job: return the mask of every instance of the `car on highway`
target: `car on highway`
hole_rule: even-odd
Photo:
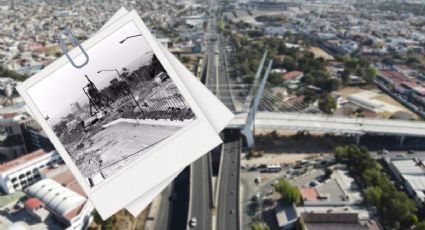
[[[416,153],[412,150],[408,150],[407,153],[409,154],[413,154]]]
[[[190,227],[196,227],[197,223],[196,217],[192,217],[189,223]]]

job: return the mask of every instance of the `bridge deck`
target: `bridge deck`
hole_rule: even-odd
[[[256,112],[255,127],[261,129],[281,129],[297,131],[307,131],[330,132],[349,134],[361,134],[370,133],[381,134],[425,137],[425,122],[419,121],[390,120],[367,118],[356,118],[329,116],[310,114],[289,113],[267,112]],[[245,124],[247,113],[239,113],[228,126],[230,128],[242,128]]]

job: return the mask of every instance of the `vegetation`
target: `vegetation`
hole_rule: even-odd
[[[218,19],[217,26],[220,31],[224,31],[225,26],[224,19],[225,18],[221,17]]]
[[[343,55],[345,56],[341,56],[337,57],[337,60],[342,61],[344,64],[344,70],[341,76],[344,85],[348,84],[350,79],[349,80],[350,75],[355,75],[359,77],[364,82],[368,84],[372,84],[375,79],[377,74],[377,70],[370,64],[370,62],[363,58],[361,59],[354,57],[349,56],[351,55]]]
[[[1,66],[0,67],[0,77],[6,77],[11,78],[17,81],[23,81],[27,79],[28,77],[27,75],[23,75],[11,70],[5,68]]]
[[[115,216],[113,216],[104,221],[102,219],[96,210],[95,209],[92,213],[93,219],[95,223],[96,224],[100,226],[102,230],[106,230],[113,229],[115,224],[117,221]]]
[[[319,99],[318,102],[318,106],[321,111],[326,114],[332,114],[333,112],[336,108],[336,101],[331,95],[327,94],[323,94]]]
[[[291,204],[294,203],[297,205],[301,204],[301,200],[302,201],[300,192],[297,187],[291,185],[287,180],[283,179],[281,179],[275,187],[276,191],[280,193],[282,198],[282,201],[287,204]]]
[[[263,224],[259,223],[253,223],[251,226],[251,230],[270,230],[270,228],[267,224],[261,223]]]
[[[191,58],[187,56],[182,56],[180,59],[182,62],[186,64],[190,62]]]
[[[384,225],[390,228],[407,229],[418,222],[418,218],[415,214],[417,210],[414,202],[402,191],[397,190],[396,186],[391,182],[388,176],[383,172],[382,168],[375,159],[371,157],[368,151],[365,147],[359,147],[355,145],[336,147],[335,154],[336,160],[347,165],[351,174],[360,180],[364,188],[365,200],[370,204],[376,207],[379,215]]]

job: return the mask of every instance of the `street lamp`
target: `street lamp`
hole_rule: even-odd
[[[97,71],[98,74],[102,72],[111,72],[115,71],[118,75],[121,80],[124,84],[126,88],[126,89],[129,93],[135,102],[139,109],[143,112],[143,111],[139,104],[132,93],[130,88],[126,81],[123,79],[121,75],[117,69],[108,69],[104,70],[101,70]]]

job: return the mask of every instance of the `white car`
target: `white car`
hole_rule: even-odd
[[[196,227],[197,222],[196,217],[192,217],[189,223],[190,227]]]

